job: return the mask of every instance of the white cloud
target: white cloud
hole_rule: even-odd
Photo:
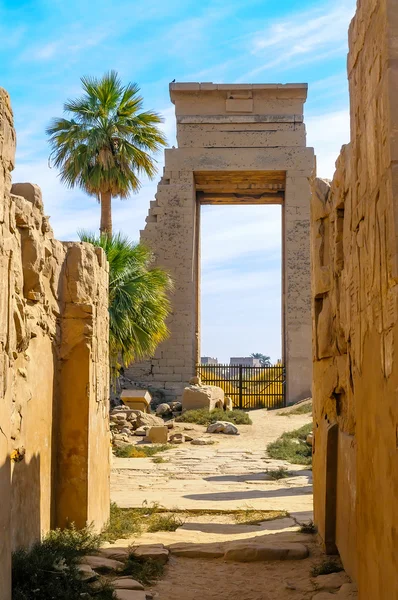
[[[276,68],[280,69],[295,68],[304,64],[322,61],[336,55],[341,55],[346,52],[347,44],[347,29],[355,9],[355,0],[341,0],[337,5],[329,4],[324,4],[308,11],[296,12],[287,18],[269,23],[263,30],[251,35],[248,45],[248,50],[252,56],[252,63],[260,63],[238,79],[238,81],[250,80],[267,70]]]
[[[335,163],[339,155],[342,145],[350,142],[350,118],[348,109],[339,111],[306,117],[307,137],[307,146],[314,147],[317,160],[317,176],[332,179],[335,169]]]

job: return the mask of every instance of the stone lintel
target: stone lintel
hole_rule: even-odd
[[[245,124],[258,123],[303,123],[303,114],[286,114],[276,115],[272,114],[238,115],[178,115],[176,118],[178,124],[222,124],[241,123]]]
[[[244,92],[260,91],[275,92],[275,95],[279,95],[281,92],[288,94],[294,92],[295,97],[300,96],[306,100],[308,88],[308,83],[273,84],[252,84],[248,83],[228,84],[217,84],[210,82],[198,83],[200,82],[172,82],[169,86],[171,101],[174,102],[174,92],[216,92],[223,91],[235,93]]]

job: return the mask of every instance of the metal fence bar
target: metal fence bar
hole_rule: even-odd
[[[201,377],[203,383],[219,386],[223,388],[226,395],[232,398],[234,407],[246,409],[255,407],[280,408],[286,405],[286,386],[285,367],[281,364],[256,367],[237,365],[205,365],[199,364],[197,368],[197,375]]]

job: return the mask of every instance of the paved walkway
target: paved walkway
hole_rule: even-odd
[[[302,520],[310,519],[312,508],[312,472],[304,467],[270,459],[266,454],[266,447],[269,442],[277,439],[284,431],[296,429],[311,421],[310,415],[301,415],[287,417],[263,410],[251,412],[253,426],[239,426],[240,436],[227,436],[219,433],[209,436],[218,443],[212,446],[197,446],[187,443],[159,455],[169,462],[157,464],[150,458],[138,459],[114,459],[112,475],[112,500],[122,507],[140,507],[144,502],[155,503],[170,509],[217,511],[230,511],[246,509],[289,511]],[[272,480],[266,472],[284,465],[292,473],[292,477],[276,481]],[[196,426],[188,432],[194,437],[203,436],[205,427]],[[187,424],[179,424],[178,429],[183,431]]]

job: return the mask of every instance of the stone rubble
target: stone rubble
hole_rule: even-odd
[[[207,429],[207,433],[222,433],[232,435],[239,435],[238,428],[233,424],[229,422],[217,421],[217,422],[210,424]]]

